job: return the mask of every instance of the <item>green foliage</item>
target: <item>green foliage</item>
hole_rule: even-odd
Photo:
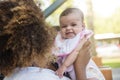
[[[114,62],[110,63],[105,63],[102,65],[107,66],[114,68],[120,68],[120,61],[119,63],[115,62],[117,63]]]
[[[113,20],[112,18],[112,20],[114,27],[115,25],[114,30],[116,33],[120,33],[120,27],[119,29],[120,25],[120,8],[118,8],[115,13],[115,14],[112,15]]]
[[[108,66],[114,68],[120,68],[120,58],[109,58],[105,59],[102,59],[102,62],[104,66]]]
[[[120,33],[120,28],[119,30],[120,24],[120,15],[119,17],[120,12],[120,8],[118,8],[114,13],[114,14],[108,17],[101,17],[97,15],[97,17],[95,14],[94,25],[94,29],[96,34],[107,33]]]

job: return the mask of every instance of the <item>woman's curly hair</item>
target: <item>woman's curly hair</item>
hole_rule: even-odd
[[[4,26],[8,24],[9,20],[13,17],[13,12],[12,14],[11,9],[15,7],[16,6],[18,5],[15,3],[11,4],[11,3],[7,1],[8,2],[2,2],[4,1],[0,2],[0,33],[2,31],[3,27]]]
[[[0,50],[0,72],[6,75],[10,74],[16,67],[24,67],[31,66],[34,62],[37,66],[42,67],[46,67],[47,64],[54,58],[51,53],[51,49],[54,42],[54,38],[55,38],[54,32],[45,22],[42,11],[41,10],[37,11],[35,11],[35,8],[30,7],[32,6],[21,5],[17,3],[13,2],[3,1],[4,2],[0,2],[0,5],[4,5],[1,7],[0,6],[0,11],[5,11],[1,9],[4,8],[7,3],[8,3],[11,5],[17,4],[12,8],[10,8],[10,14],[12,14],[10,18],[12,18],[5,24],[7,25],[3,26],[3,29],[0,34],[0,47],[2,47]],[[38,10],[37,8],[36,10]]]

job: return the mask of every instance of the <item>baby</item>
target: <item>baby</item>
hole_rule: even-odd
[[[61,13],[59,21],[60,21],[60,33],[59,31],[55,40],[55,45],[57,48],[54,54],[59,57],[58,58],[57,62],[59,66],[59,67],[56,72],[56,74],[60,77],[62,77],[64,73],[68,73],[69,74],[71,79],[74,80],[76,80],[74,69],[73,65],[72,65],[76,59],[78,54],[75,49],[76,49],[78,45],[79,47],[79,51],[83,45],[86,41],[88,39],[92,36],[93,32],[90,30],[85,29],[84,19],[84,15],[83,15],[82,11],[76,8],[67,8],[66,10]],[[99,69],[93,61],[91,58],[86,68],[86,75],[88,80],[105,80],[103,75],[102,74]]]

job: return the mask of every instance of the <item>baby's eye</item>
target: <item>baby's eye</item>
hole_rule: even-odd
[[[61,26],[61,28],[66,28],[68,26]]]
[[[72,24],[73,27],[77,25],[78,24]]]

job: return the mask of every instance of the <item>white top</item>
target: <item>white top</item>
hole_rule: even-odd
[[[86,36],[88,40],[93,34],[94,33],[90,30],[84,29],[86,30],[84,30],[77,34],[74,38],[70,39],[63,39],[60,32],[59,31],[55,40],[55,45],[58,49],[57,48],[56,52],[53,53],[57,56],[64,56],[70,54],[78,45],[81,39],[85,36]]]
[[[66,77],[61,78],[61,79],[56,75],[55,76],[55,72],[49,69],[42,68],[36,67],[27,67],[25,68],[19,69],[17,68],[13,73],[12,75],[11,73],[11,75],[4,78],[4,80],[69,80],[71,80]]]

